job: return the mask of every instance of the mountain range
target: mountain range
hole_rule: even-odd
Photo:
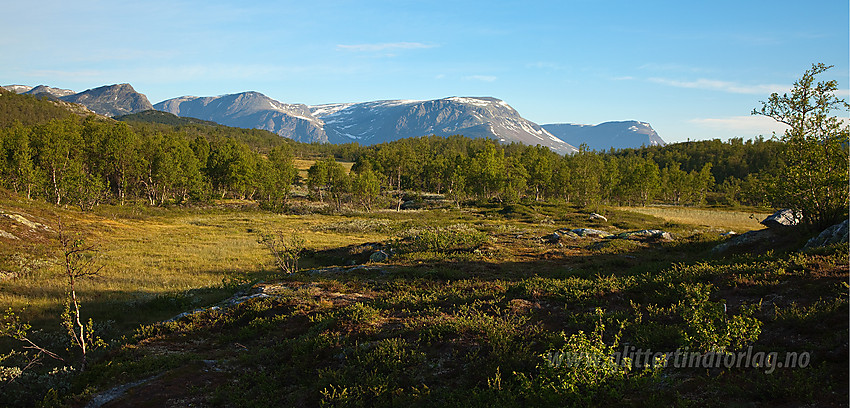
[[[574,147],[584,143],[594,150],[606,150],[610,148],[639,147],[643,145],[665,145],[648,123],[634,121],[608,122],[597,125],[553,124],[539,125],[524,118],[506,102],[492,97],[451,97],[433,100],[390,100],[355,103],[341,103],[310,106],[284,103],[254,91],[211,97],[186,96],[170,99],[151,105],[146,96],[137,92],[129,83],[104,86],[77,93],[71,90],[40,86],[9,85],[2,88],[15,92],[41,96],[82,105],[100,115],[115,117],[154,109],[179,116],[211,121],[227,126],[262,129],[302,142],[339,143],[356,142],[366,145],[387,142],[403,138],[427,135],[445,136],[459,134],[474,138],[492,138],[504,143],[516,142],[531,145],[541,145],[561,154],[569,154],[578,150]]]

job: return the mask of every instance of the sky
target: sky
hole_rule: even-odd
[[[819,79],[839,81],[839,97],[850,99],[850,1],[832,0],[805,3],[780,0],[648,1],[422,1],[404,0],[382,1],[182,1],[2,0],[4,20],[0,27],[0,85],[45,85],[78,91],[119,83],[129,83],[153,103],[185,95],[214,96],[253,90],[285,103],[315,104],[396,99],[428,100],[454,96],[493,96],[510,104],[524,117],[539,124],[558,123],[596,124],[609,121],[636,120],[648,122],[665,141],[767,137],[783,129],[770,119],[749,114],[774,92],[784,93],[815,62],[835,65]]]

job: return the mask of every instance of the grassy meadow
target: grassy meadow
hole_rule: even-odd
[[[760,212],[750,212],[720,209],[707,209],[687,207],[661,206],[648,206],[646,207],[621,207],[624,210],[657,217],[673,222],[705,227],[716,228],[734,231],[740,233],[765,228],[759,222],[771,214]]]
[[[96,396],[122,384],[133,384],[101,406],[429,406],[776,406],[845,406],[848,398],[848,257],[846,245],[796,252],[807,237],[792,234],[766,248],[720,254],[710,251],[723,240],[721,231],[758,229],[747,213],[707,209],[661,208],[601,208],[608,221],[589,219],[589,211],[558,203],[486,204],[418,210],[333,213],[315,204],[294,201],[284,215],[262,211],[250,202],[226,201],[207,206],[163,208],[102,206],[88,213],[0,196],[0,210],[23,215],[51,229],[25,229],[0,216],[0,229],[15,233],[23,239],[3,239],[0,306],[16,310],[34,326],[33,339],[45,347],[62,351],[69,346],[58,321],[66,291],[56,251],[55,231],[60,216],[65,229],[98,245],[102,274],[80,283],[83,317],[91,317],[106,346],[92,352],[89,367],[83,374],[67,369],[50,372],[50,360],[3,390],[3,405],[84,406]],[[594,360],[595,356],[609,357],[626,348],[663,352],[728,353],[807,353],[806,367],[678,367]],[[271,253],[257,241],[258,234],[274,230],[305,239],[298,272],[289,275],[276,271]],[[674,239],[545,238],[558,229],[593,228],[613,233],[658,228],[672,233]],[[230,307],[210,308],[237,294],[256,296]],[[368,260],[379,249],[390,256],[380,263]],[[168,318],[197,308],[202,310],[171,322]],[[563,365],[563,356],[580,356]],[[3,348],[17,346],[8,338]]]

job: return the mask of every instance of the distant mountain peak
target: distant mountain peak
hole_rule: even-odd
[[[7,85],[2,87],[2,88],[18,94],[24,94],[37,96],[38,95],[45,95],[57,98],[74,94],[77,92],[70,90],[50,87],[45,85],[30,86],[24,85]]]
[[[567,123],[541,125],[548,131],[565,142],[577,145],[586,144],[591,150],[605,151],[611,148],[619,149],[626,148],[638,148],[642,146],[667,145],[655,131],[649,123],[633,120],[628,121],[616,121],[606,122],[596,125],[588,125]]]
[[[314,117],[307,106],[302,104],[289,104],[277,101],[255,90],[212,97],[201,97],[187,96],[170,99],[154,105],[154,109],[174,114],[183,117],[189,117],[216,122],[227,126],[262,129],[303,142],[328,142],[323,127],[324,123]]]
[[[445,136],[459,134],[474,138],[480,137],[495,139],[504,143],[517,142],[529,145],[542,145],[562,154],[574,152],[575,148],[552,135],[538,125],[521,117],[518,112],[502,100],[491,97],[473,97],[453,96],[434,100],[387,100],[357,103],[316,105],[309,107],[314,116],[322,120],[329,140],[336,143],[356,141],[365,144],[376,144],[404,138],[431,135]]]
[[[81,104],[98,114],[111,117],[120,116],[152,109],[153,107],[145,95],[138,93],[128,82],[123,84],[107,85],[70,95],[59,97],[63,101]]]
[[[48,95],[52,97],[58,98],[67,96],[75,94],[77,92],[67,89],[63,89],[50,87],[45,85],[39,85],[24,93],[31,95]]]
[[[8,91],[13,92],[18,94],[22,94],[29,91],[33,89],[33,88],[34,87],[25,85],[14,84],[12,85],[8,85],[2,86],[2,88]]]

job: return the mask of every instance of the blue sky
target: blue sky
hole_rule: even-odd
[[[850,12],[847,0],[833,0],[804,4],[797,1],[486,1],[245,1],[55,1],[29,0],[4,3],[4,21],[0,28],[0,84],[48,85],[80,91],[107,84],[130,83],[154,103],[182,95],[209,96],[256,90],[282,102],[312,104],[393,99],[433,99],[451,96],[493,96],[504,100],[533,122],[594,124],[617,120],[638,120],[650,123],[667,142],[701,139],[767,136],[779,128],[769,120],[749,115],[772,92],[783,92],[815,61],[835,65],[822,79],[838,79],[841,97],[848,98],[850,47]]]

